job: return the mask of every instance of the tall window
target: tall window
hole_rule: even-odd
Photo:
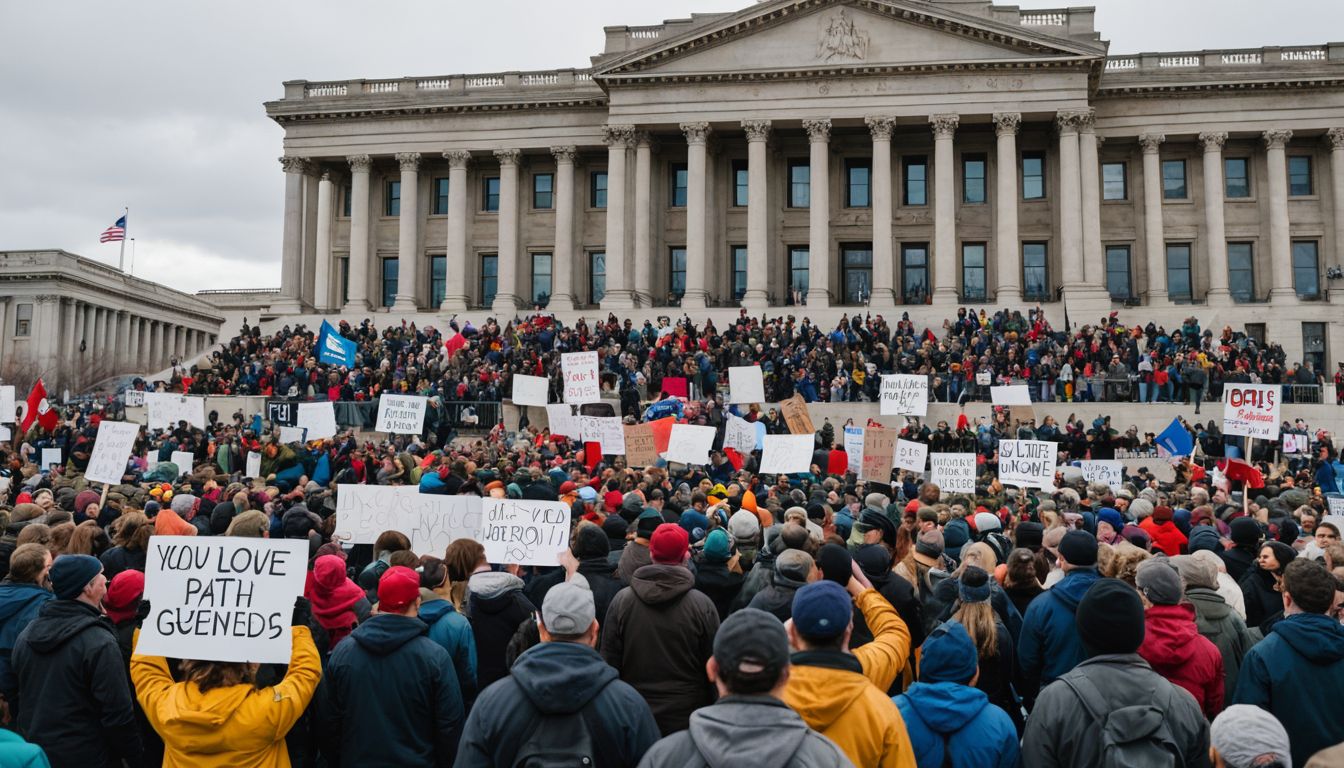
[[[1318,252],[1318,244],[1314,241],[1298,241],[1292,243],[1292,261],[1295,291],[1299,297],[1307,299],[1315,299],[1320,297],[1320,286]]]
[[[350,185],[344,185],[341,190],[342,204],[342,216],[347,218],[351,217],[352,191]]]
[[[498,212],[500,201],[500,181],[499,177],[485,177],[483,180],[483,193],[482,210],[486,212]]]
[[[1043,152],[1022,152],[1022,196],[1024,200],[1035,200],[1044,199],[1046,195],[1045,170],[1045,156]]]
[[[1127,164],[1123,162],[1102,163],[1102,192],[1104,200],[1124,200],[1128,199],[1127,188]]]
[[[903,206],[922,206],[927,205],[927,159],[922,156],[903,158]]]
[[[683,207],[687,206],[688,170],[686,164],[671,164],[669,168],[671,185],[669,203],[670,207]]]
[[[498,258],[496,254],[483,254],[481,258],[480,287],[481,305],[488,307],[492,305],[498,288]]]
[[[789,192],[789,207],[796,208],[808,208],[810,204],[810,166],[807,160],[790,160],[788,166]]]
[[[1191,249],[1189,244],[1166,244],[1167,273],[1167,287],[1169,298],[1173,301],[1190,302],[1193,298],[1193,292],[1191,270]]]
[[[1251,197],[1249,170],[1249,160],[1245,158],[1224,158],[1225,197],[1230,199],[1247,198]]]
[[[545,308],[548,304],[552,293],[552,253],[532,253],[532,305]]]
[[[1051,297],[1047,256],[1047,243],[1022,243],[1024,298],[1029,301],[1049,301]]]
[[[747,287],[747,273],[748,251],[746,246],[732,246],[733,280],[733,299],[739,301],[744,297]]]
[[[446,215],[448,212],[448,201],[449,179],[442,177],[432,179],[433,194],[431,200],[431,215]]]
[[[855,208],[868,208],[871,204],[871,160],[867,158],[851,158],[846,160],[845,166],[846,178],[846,207]]]
[[[903,244],[901,248],[902,292],[902,301],[907,304],[924,304],[928,294],[928,244]]]
[[[1302,326],[1304,357],[1304,361],[1312,364],[1314,370],[1318,372],[1324,371],[1326,364],[1326,324],[1322,322],[1303,322]]]
[[[400,181],[390,181],[386,183],[385,204],[385,216],[398,216],[400,212],[400,207],[401,185]]]
[[[554,182],[554,175],[550,173],[538,173],[533,175],[533,209],[548,210],[553,208]]]
[[[1240,303],[1255,302],[1253,250],[1252,243],[1227,243],[1229,289],[1234,300]]]
[[[349,282],[350,260],[348,257],[343,257],[338,260],[339,264],[341,295],[341,305],[349,303]]]
[[[1186,165],[1184,160],[1163,160],[1161,164],[1161,169],[1163,188],[1163,198],[1169,200],[1186,199],[1188,195],[1186,180]]]
[[[861,305],[867,302],[871,295],[872,255],[872,247],[870,243],[842,245],[842,275],[844,283],[844,303],[851,305]]]
[[[685,247],[672,247],[669,254],[669,293],[676,299],[681,299],[684,295],[686,288],[687,253]]]
[[[22,303],[16,305],[16,315],[15,336],[19,336],[26,337],[31,335],[32,316],[33,314],[33,304],[29,303]]]
[[[789,294],[787,303],[792,304],[800,303],[795,298],[804,299],[809,289],[809,266],[810,252],[807,246],[790,246],[789,251],[789,263],[788,286]]]
[[[398,286],[399,264],[399,258],[384,258],[381,263],[381,298],[383,307],[389,307],[394,304]]]
[[[605,252],[595,251],[589,253],[589,290],[590,304],[597,305],[605,298]]]
[[[430,291],[430,306],[435,309],[441,306],[446,293],[446,256],[432,256],[431,260]]]
[[[987,163],[984,155],[964,155],[962,163],[963,189],[963,202],[969,204],[980,204],[986,202],[986,173]]]
[[[607,191],[608,177],[606,171],[595,171],[590,174],[590,194],[589,207],[597,209],[605,209],[607,206]]]
[[[1292,156],[1288,158],[1289,190],[1290,196],[1309,196],[1313,194],[1312,162],[1310,156]]]
[[[1106,271],[1106,282],[1109,294],[1113,301],[1125,301],[1133,298],[1130,268],[1130,247],[1125,245],[1112,245],[1105,248]]]
[[[734,207],[746,207],[749,203],[749,192],[748,188],[749,178],[749,172],[747,160],[737,159],[732,161],[733,203]]]
[[[986,245],[982,243],[967,243],[962,245],[962,299],[966,301],[985,301],[987,297],[986,258]]]

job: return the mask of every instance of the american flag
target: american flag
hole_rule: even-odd
[[[126,216],[122,216],[110,227],[105,230],[100,237],[100,243],[104,243],[118,241],[123,241],[125,237]]]

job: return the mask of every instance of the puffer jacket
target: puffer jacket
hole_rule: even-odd
[[[1194,606],[1187,604],[1150,606],[1145,613],[1145,637],[1137,653],[1159,674],[1190,692],[1195,698],[1207,718],[1211,720],[1223,709],[1225,676],[1222,655],[1212,642],[1198,633]]]
[[[1078,604],[1085,593],[1099,577],[1097,569],[1089,567],[1077,567],[1070,570],[1058,583],[1032,601],[1024,618],[1017,648],[1019,666],[1023,679],[1023,690],[1019,691],[1027,701],[1034,700],[1036,692],[1042,687],[1072,669],[1087,656],[1076,628],[1075,615]]]
[[[845,652],[821,650],[793,653],[790,675],[783,694],[784,701],[797,712],[808,726],[834,742],[855,765],[867,768],[916,768],[915,756],[900,711],[886,693],[865,676],[863,667],[855,656]]]
[[[1187,536],[1170,520],[1159,522],[1155,520],[1150,516],[1142,520],[1137,526],[1149,534],[1153,542],[1153,549],[1162,551],[1170,557],[1174,557],[1183,553],[1188,544]]]
[[[692,714],[688,730],[671,735],[654,745],[639,764],[639,768],[676,768],[704,764],[712,768],[731,768],[744,765],[769,766],[773,768],[839,768],[852,766],[851,761],[835,743],[809,728],[799,715],[778,699],[767,695],[730,695]]]
[[[919,768],[1016,768],[1020,762],[1017,731],[1009,716],[997,706],[992,706],[984,692],[976,688],[949,682],[916,683],[895,699],[906,727]]]
[[[55,598],[52,592],[36,584],[6,581],[0,583],[0,694],[12,702],[16,700],[17,679],[11,664],[11,655],[19,634],[35,619],[42,605]]]
[[[1234,701],[1236,684],[1243,658],[1255,643],[1245,623],[1216,590],[1200,587],[1188,587],[1185,595],[1194,608],[1197,628],[1200,634],[1212,642],[1219,650],[1223,660],[1224,676],[1224,701]]]
[[[429,628],[428,637],[447,651],[452,658],[465,706],[469,708],[477,693],[477,652],[472,626],[467,618],[455,610],[451,602],[436,594],[422,589],[422,602],[418,616]]]
[[[467,613],[477,645],[477,690],[483,690],[492,683],[509,674],[505,656],[507,646],[521,623],[531,617],[537,608],[522,593],[523,583],[518,577],[502,572],[481,572],[471,576],[468,583]]]

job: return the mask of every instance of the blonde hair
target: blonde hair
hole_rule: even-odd
[[[989,601],[982,601],[971,603],[960,603],[952,618],[962,624],[975,645],[980,658],[996,658],[998,653],[996,615]]]
[[[974,542],[962,549],[962,561],[952,576],[959,578],[969,566],[979,567],[992,575],[997,566],[997,559],[992,548],[984,542]]]
[[[1126,582],[1132,587],[1136,587],[1135,580],[1137,569],[1140,564],[1152,557],[1150,553],[1126,541],[1121,541],[1113,545],[1114,553],[1101,572],[1103,576],[1119,579]]]

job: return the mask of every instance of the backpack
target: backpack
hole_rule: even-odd
[[[1128,706],[1110,711],[1105,699],[1092,681],[1083,675],[1066,675],[1060,678],[1078,698],[1090,717],[1100,726],[1100,768],[1181,768],[1186,764],[1166,718],[1172,703],[1173,686],[1168,684],[1147,703]]]
[[[590,710],[607,685],[618,678],[612,677],[580,710],[564,715],[547,715],[537,714],[537,722],[519,747],[512,763],[513,768],[590,768],[595,765],[595,756],[598,751],[593,738],[594,724]]]

